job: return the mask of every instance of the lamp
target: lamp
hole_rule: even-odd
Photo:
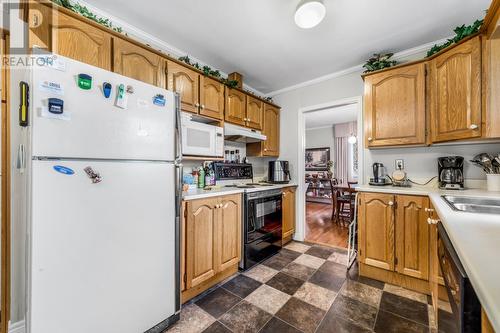
[[[353,135],[351,135],[350,137],[349,135],[348,142],[350,144],[355,144],[357,141],[357,137]]]
[[[326,8],[322,0],[302,0],[299,4],[296,10],[294,18],[296,23],[300,28],[307,29],[311,28],[317,25],[324,19],[326,12]]]

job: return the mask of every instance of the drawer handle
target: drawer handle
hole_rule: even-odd
[[[478,129],[478,125],[474,124],[471,124],[470,127],[471,130],[475,130]]]

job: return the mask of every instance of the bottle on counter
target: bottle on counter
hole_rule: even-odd
[[[230,163],[235,163],[235,151],[231,150],[233,151],[230,151]]]
[[[225,154],[224,157],[225,163],[230,163],[230,152],[229,150],[225,150]]]
[[[198,173],[198,188],[204,188],[205,186],[205,172],[203,166],[199,168]]]
[[[239,163],[241,162],[240,157],[240,152],[239,150],[235,150],[235,163]]]
[[[193,185],[195,185],[197,187],[199,175],[198,170],[197,171],[194,167],[192,171],[193,181]]]
[[[213,168],[211,168],[210,171],[210,182],[211,186],[215,186],[216,184],[215,176],[215,172]]]

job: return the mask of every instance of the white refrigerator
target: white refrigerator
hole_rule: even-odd
[[[113,333],[161,332],[179,318],[179,218],[181,191],[181,176],[178,96],[166,90],[63,57],[49,55],[39,61],[20,84],[19,132],[20,138],[17,155],[17,172],[26,176],[27,242],[27,316],[28,332],[35,333],[71,332],[76,333],[102,332]],[[23,91],[30,98],[23,101]]]

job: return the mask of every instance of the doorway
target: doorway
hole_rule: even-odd
[[[357,99],[324,105],[314,109],[312,108],[303,114],[304,164],[303,172],[305,183],[304,193],[305,219],[304,228],[305,240],[312,243],[341,248],[348,248],[349,225],[354,218],[355,187],[358,182],[358,174],[360,174],[360,164],[358,147],[359,137],[358,123],[361,117],[361,107]]]

